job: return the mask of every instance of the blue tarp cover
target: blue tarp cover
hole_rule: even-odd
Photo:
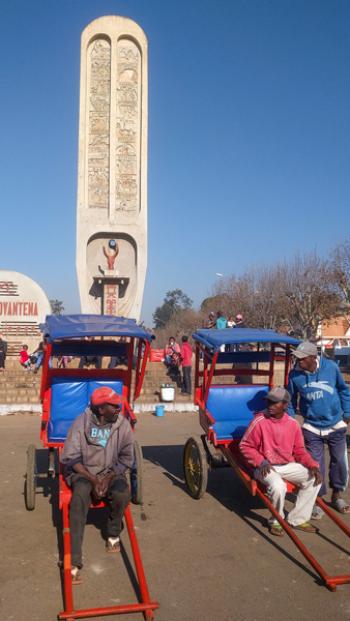
[[[194,340],[199,342],[212,351],[218,351],[222,345],[249,343],[273,343],[288,344],[296,346],[299,344],[299,340],[284,334],[280,334],[272,330],[251,328],[228,328],[224,329],[199,329],[192,335]]]
[[[118,336],[133,337],[146,340],[151,341],[153,337],[150,333],[137,325],[136,320],[127,318],[102,315],[91,315],[78,314],[74,315],[60,315],[62,316],[51,315],[47,316],[44,331],[51,342],[61,339],[74,338],[82,338],[90,336],[96,336],[113,337]]]

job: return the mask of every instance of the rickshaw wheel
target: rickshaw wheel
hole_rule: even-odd
[[[143,503],[143,486],[142,467],[143,459],[141,447],[137,441],[134,441],[134,463],[130,473],[131,493],[132,503],[140,505]]]
[[[28,446],[27,453],[27,462],[25,483],[24,490],[24,494],[26,509],[29,511],[34,510],[35,506],[35,497],[36,489],[35,491],[36,475],[36,446],[32,444]]]
[[[191,496],[195,499],[200,499],[206,491],[208,478],[208,466],[207,457],[203,445],[192,437],[187,440],[184,448],[183,457],[183,468],[186,485]]]

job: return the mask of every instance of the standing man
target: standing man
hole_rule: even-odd
[[[331,502],[333,507],[343,514],[350,513],[350,506],[341,496],[348,484],[348,464],[346,439],[347,423],[350,419],[350,391],[342,376],[336,363],[322,356],[318,357],[317,346],[313,343],[305,341],[301,343],[293,353],[296,359],[297,363],[289,376],[288,390],[291,396],[291,402],[288,410],[290,415],[295,416],[299,397],[299,410],[304,419],[302,428],[306,447],[312,456],[320,465],[323,478],[323,483],[318,495],[322,496],[326,495],[324,445],[328,447],[330,457],[329,476],[329,483],[332,490]],[[320,519],[323,513],[318,507],[314,507],[313,518]]]
[[[216,329],[226,329],[227,327],[227,320],[222,311],[219,310],[217,313],[216,325]],[[221,345],[220,350],[222,352],[226,351],[225,350],[225,345]]]
[[[242,314],[237,314],[235,319],[236,319],[234,328],[235,327],[238,328],[245,328],[247,327],[244,321],[243,316]]]
[[[183,387],[181,391],[182,394],[187,394],[191,395],[191,380],[192,358],[192,349],[188,341],[188,336],[184,335],[182,338],[182,344],[180,353],[182,361],[183,383]]]
[[[210,312],[208,316],[208,318],[203,328],[212,329],[216,327],[215,313],[214,312]]]
[[[225,329],[227,326],[227,320],[222,311],[219,310],[217,313],[216,326],[217,329]]]
[[[92,500],[98,501],[105,500],[110,508],[107,523],[107,535],[106,552],[120,552],[119,536],[122,529],[122,517],[130,497],[126,473],[127,469],[132,467],[134,458],[133,433],[129,422],[122,413],[123,398],[108,387],[104,386],[94,390],[91,396],[90,405],[73,423],[69,431],[65,442],[61,461],[64,469],[64,477],[73,490],[73,494],[70,507],[70,519],[72,562],[72,577],[74,585],[81,582],[79,571],[82,567],[82,543],[88,510]]]

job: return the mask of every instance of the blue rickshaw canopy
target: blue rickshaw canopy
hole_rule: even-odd
[[[63,339],[77,339],[87,337],[115,337],[119,336],[132,337],[149,341],[153,340],[153,335],[137,324],[135,319],[105,315],[74,314],[72,315],[51,315],[47,316],[43,328],[45,335],[50,342]]]
[[[247,328],[228,328],[224,329],[199,329],[192,335],[194,340],[198,342],[211,351],[219,351],[222,345],[231,345],[247,343],[271,343],[297,346],[300,342],[300,340],[285,334],[281,334],[269,329]]]

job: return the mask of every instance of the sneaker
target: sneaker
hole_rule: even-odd
[[[109,553],[116,553],[120,552],[120,538],[118,537],[115,538],[109,537],[106,542],[106,551]]]
[[[323,518],[324,514],[324,512],[319,506],[315,505],[312,511],[311,518],[313,520],[320,520]]]

